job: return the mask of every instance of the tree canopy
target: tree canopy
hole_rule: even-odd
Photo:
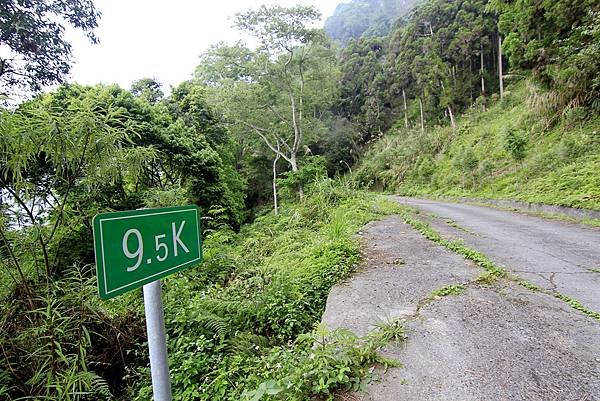
[[[92,30],[97,27],[100,14],[91,0],[32,0],[28,1],[12,0],[3,0],[0,9],[0,44],[8,50],[7,54],[0,55],[0,94],[7,96],[14,91],[30,90],[36,92],[49,85],[62,82],[70,71],[71,45],[65,40],[65,26],[69,25],[83,32],[92,43],[99,41]]]
[[[287,162],[292,172],[298,172],[301,154],[311,153],[309,143],[316,140],[320,118],[328,109],[335,95],[335,57],[323,31],[310,27],[319,17],[318,11],[310,7],[299,6],[291,8],[264,7],[236,15],[235,25],[256,38],[261,45],[253,51],[241,43],[234,45],[218,44],[203,55],[196,71],[196,80],[203,85],[220,108],[231,128],[240,138],[239,143],[253,143],[246,138],[249,134],[259,139],[268,151]]]

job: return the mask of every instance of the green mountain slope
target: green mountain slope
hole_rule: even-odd
[[[326,20],[324,28],[331,39],[344,45],[351,39],[357,39],[364,35],[369,37],[384,36],[389,33],[394,22],[397,18],[406,14],[412,9],[419,0],[354,0],[338,4],[333,15]]]
[[[552,93],[542,91],[529,80],[523,80],[510,86],[503,100],[495,102],[489,110],[483,113],[480,107],[469,109],[459,120],[456,132],[450,127],[434,127],[423,132],[419,129],[404,129],[404,121],[399,121],[385,136],[368,150],[355,174],[355,178],[365,185],[409,195],[446,195],[518,200],[600,210],[600,118],[580,107],[573,107],[559,113],[554,106]]]

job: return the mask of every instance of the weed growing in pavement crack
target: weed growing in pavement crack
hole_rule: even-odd
[[[535,292],[539,292],[543,290],[542,289],[536,285],[525,280],[522,280],[518,282],[518,284],[526,288]]]
[[[478,236],[478,234],[459,225],[453,220],[452,219],[448,219],[444,221],[449,226],[467,233],[476,236]]]
[[[600,320],[600,313],[591,310],[582,305],[580,302],[570,297],[555,291],[543,289],[535,285],[512,274],[509,275],[505,270],[495,265],[488,257],[481,253],[465,246],[461,241],[451,241],[444,238],[428,224],[410,215],[410,213],[419,214],[417,210],[406,207],[398,213],[405,221],[408,224],[418,231],[428,239],[437,243],[449,250],[457,253],[474,262],[485,270],[475,281],[480,284],[487,285],[491,285],[500,278],[506,278],[532,291],[550,295],[566,303],[574,309],[596,320]]]
[[[466,288],[465,285],[456,284],[452,284],[437,289],[433,291],[427,296],[418,302],[416,313],[412,316],[415,317],[420,314],[420,310],[427,305],[442,297],[453,295],[458,295],[463,294]]]
[[[570,297],[560,293],[556,292],[550,293],[556,298],[561,300],[565,302],[570,305],[573,309],[577,310],[585,314],[590,317],[600,320],[600,313],[589,310],[578,301]]]
[[[458,295],[462,294],[465,290],[465,286],[463,285],[450,285],[443,287],[433,291],[431,294],[432,297],[442,297],[452,295]]]
[[[491,260],[481,253],[467,247],[460,241],[452,241],[444,239],[438,232],[433,229],[426,223],[413,217],[406,211],[401,211],[400,214],[403,219],[410,225],[426,237],[426,238],[435,242],[454,252],[461,254],[466,258],[474,262],[488,272],[487,280],[490,284],[500,277],[506,277],[507,273],[502,269],[496,266]]]

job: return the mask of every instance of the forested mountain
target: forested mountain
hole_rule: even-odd
[[[325,30],[329,37],[335,41],[343,45],[347,44],[351,39],[357,39],[361,37],[379,37],[388,35],[397,19],[407,14],[420,0],[352,0],[349,2],[343,2],[336,7],[334,14],[325,21]]]
[[[386,38],[352,40],[342,52],[342,93],[338,111],[359,126],[364,141],[380,137],[387,132],[387,137],[373,148],[362,162],[358,176],[362,183],[413,192],[472,193],[488,197],[506,197],[577,206],[597,207],[597,180],[592,173],[600,161],[597,156],[597,133],[594,129],[598,110],[599,34],[599,5],[589,1],[567,2],[560,1],[535,5],[506,1],[467,0],[453,2],[430,0],[415,9],[406,23],[398,27]],[[471,116],[459,124],[457,116],[465,113]],[[578,168],[582,174],[575,174],[577,179],[570,178]],[[494,114],[485,111],[494,106]]]
[[[375,363],[387,363],[376,352],[389,341],[404,339],[404,326],[395,321],[362,339],[318,326],[330,288],[356,266],[362,253],[354,235],[366,222],[396,209],[366,190],[383,189],[404,193],[504,197],[600,210],[600,139],[598,132],[600,100],[600,6],[596,0],[513,1],[509,0],[424,0],[420,1],[357,0],[340,4],[323,29],[314,28],[321,15],[311,6],[263,6],[235,14],[233,26],[256,42],[216,43],[202,55],[191,79],[178,85],[166,97],[156,79],[142,78],[127,89],[114,85],[64,84],[0,111],[0,307],[0,399],[112,400],[149,400],[151,395],[140,292],[130,292],[115,300],[101,303],[96,295],[91,218],[98,213],[194,203],[202,211],[205,262],[167,279],[165,288],[166,320],[175,399],[198,400],[332,399],[336,392],[359,389]],[[35,92],[50,84],[60,84],[68,71],[70,50],[60,21],[84,32],[93,41],[99,14],[89,0],[37,0],[28,2],[8,1],[0,13],[0,42],[18,55],[18,66],[0,58],[0,93],[9,96],[26,87]]]
[[[398,119],[406,120],[405,125],[430,126],[446,122],[454,124],[456,114],[477,103],[484,107],[493,93],[499,93],[499,73],[512,71],[518,74],[532,74],[538,84],[552,89],[563,107],[570,103],[592,105],[597,90],[598,52],[597,46],[598,14],[591,2],[580,1],[572,6],[573,13],[564,10],[568,3],[557,2],[539,7],[524,7],[512,2],[477,0],[452,1],[430,0],[415,9],[405,24],[397,27],[385,39],[363,38],[351,41],[341,54],[342,89],[339,113],[360,124],[364,138],[384,132]],[[499,44],[502,36],[506,37],[502,46],[505,53],[500,67]],[[543,25],[549,30],[539,30]],[[572,30],[565,26],[576,26]]]
[[[497,91],[498,81],[490,78],[498,74],[498,36],[494,13],[486,11],[486,0],[468,0],[451,2],[435,0],[427,2],[414,10],[406,24],[397,28],[385,39],[362,38],[349,44],[342,52],[342,97],[341,112],[349,118],[352,114],[367,135],[373,135],[385,131],[399,117],[415,122],[423,117],[423,123],[437,124],[446,119],[451,122],[457,112],[471,105],[479,97]],[[405,112],[404,99],[408,99]]]

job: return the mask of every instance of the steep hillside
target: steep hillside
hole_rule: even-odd
[[[369,149],[355,174],[356,179],[365,185],[410,195],[436,194],[519,200],[600,210],[600,117],[582,108],[574,107],[558,113],[552,92],[543,92],[529,79],[524,79],[509,86],[503,100],[498,100],[484,113],[480,106],[471,108],[460,118],[455,132],[451,127],[434,127],[422,132],[419,128],[404,129],[404,121],[400,121],[379,141]]]
[[[357,39],[363,36],[384,36],[389,33],[394,22],[397,18],[408,13],[419,0],[353,0],[349,2],[340,3],[336,8],[333,15],[326,20],[324,27],[329,37],[335,41],[344,45],[351,39]]]

